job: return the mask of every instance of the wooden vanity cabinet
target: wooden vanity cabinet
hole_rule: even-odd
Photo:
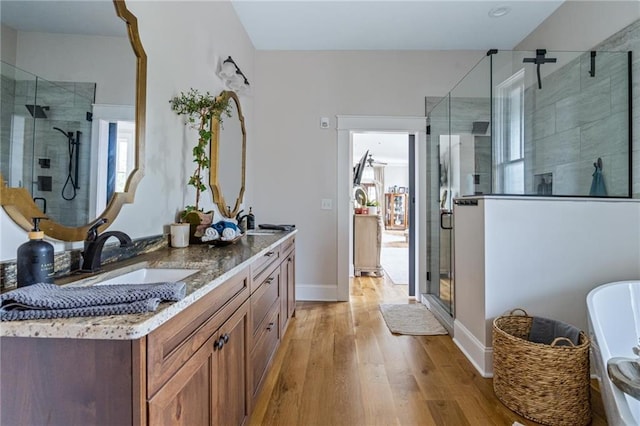
[[[148,385],[148,413],[150,425],[225,425],[238,426],[245,422],[250,412],[249,383],[248,379],[249,363],[249,271],[245,269],[199,300],[176,317],[155,330],[147,337]]]
[[[295,238],[291,237],[285,241],[276,249],[269,252],[268,260],[260,259],[252,268],[251,321],[253,326],[252,335],[251,364],[251,384],[252,396],[254,400],[258,395],[285,330],[289,319],[295,310]]]
[[[248,421],[253,401],[261,387],[282,337],[287,321],[295,312],[295,239],[291,237],[253,262],[144,337],[132,340],[101,340],[62,338],[3,337],[0,342],[0,393],[0,424],[49,425],[165,425],[204,426],[211,425],[240,426]]]
[[[148,424],[172,426],[181,425],[187,426],[198,425],[243,425],[249,416],[249,409],[247,365],[249,301],[246,301],[220,328],[215,335],[211,336],[169,379],[148,402]]]

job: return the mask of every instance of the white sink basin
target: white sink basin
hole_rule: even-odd
[[[174,282],[179,281],[199,271],[198,269],[182,269],[160,268],[141,268],[106,280],[95,283],[95,285],[133,284],[142,284],[162,282]]]

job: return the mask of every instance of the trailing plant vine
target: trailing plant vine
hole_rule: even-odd
[[[170,100],[171,108],[178,115],[184,115],[187,121],[185,124],[198,131],[199,138],[197,144],[193,147],[192,152],[196,166],[193,174],[189,177],[188,184],[196,189],[195,205],[185,206],[184,214],[194,210],[199,211],[200,193],[206,191],[207,187],[202,179],[203,171],[211,166],[207,148],[211,140],[212,133],[211,126],[214,117],[222,124],[222,115],[231,116],[231,108],[228,96],[224,95],[214,97],[208,92],[201,94],[198,90],[191,88],[187,93],[182,92]]]

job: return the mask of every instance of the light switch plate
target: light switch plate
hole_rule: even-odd
[[[330,125],[330,121],[328,117],[321,117],[320,120],[320,127],[324,129],[328,129]]]
[[[321,209],[324,210],[331,210],[332,208],[332,199],[322,199],[321,202]]]

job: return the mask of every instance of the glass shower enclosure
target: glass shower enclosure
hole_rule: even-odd
[[[89,222],[89,206],[92,195],[89,168],[91,153],[92,106],[95,98],[96,83],[78,82],[51,82],[7,63],[0,61],[0,70],[2,107],[0,111],[0,172],[9,187],[26,189],[42,213],[67,226],[75,227]]]
[[[539,51],[491,51],[443,98],[426,98],[426,107],[429,126],[428,145],[428,234],[427,253],[429,268],[427,296],[429,302],[451,318],[455,316],[454,202],[472,196],[589,197],[630,197],[632,181],[631,116],[632,112],[631,53],[597,51],[579,52]]]

